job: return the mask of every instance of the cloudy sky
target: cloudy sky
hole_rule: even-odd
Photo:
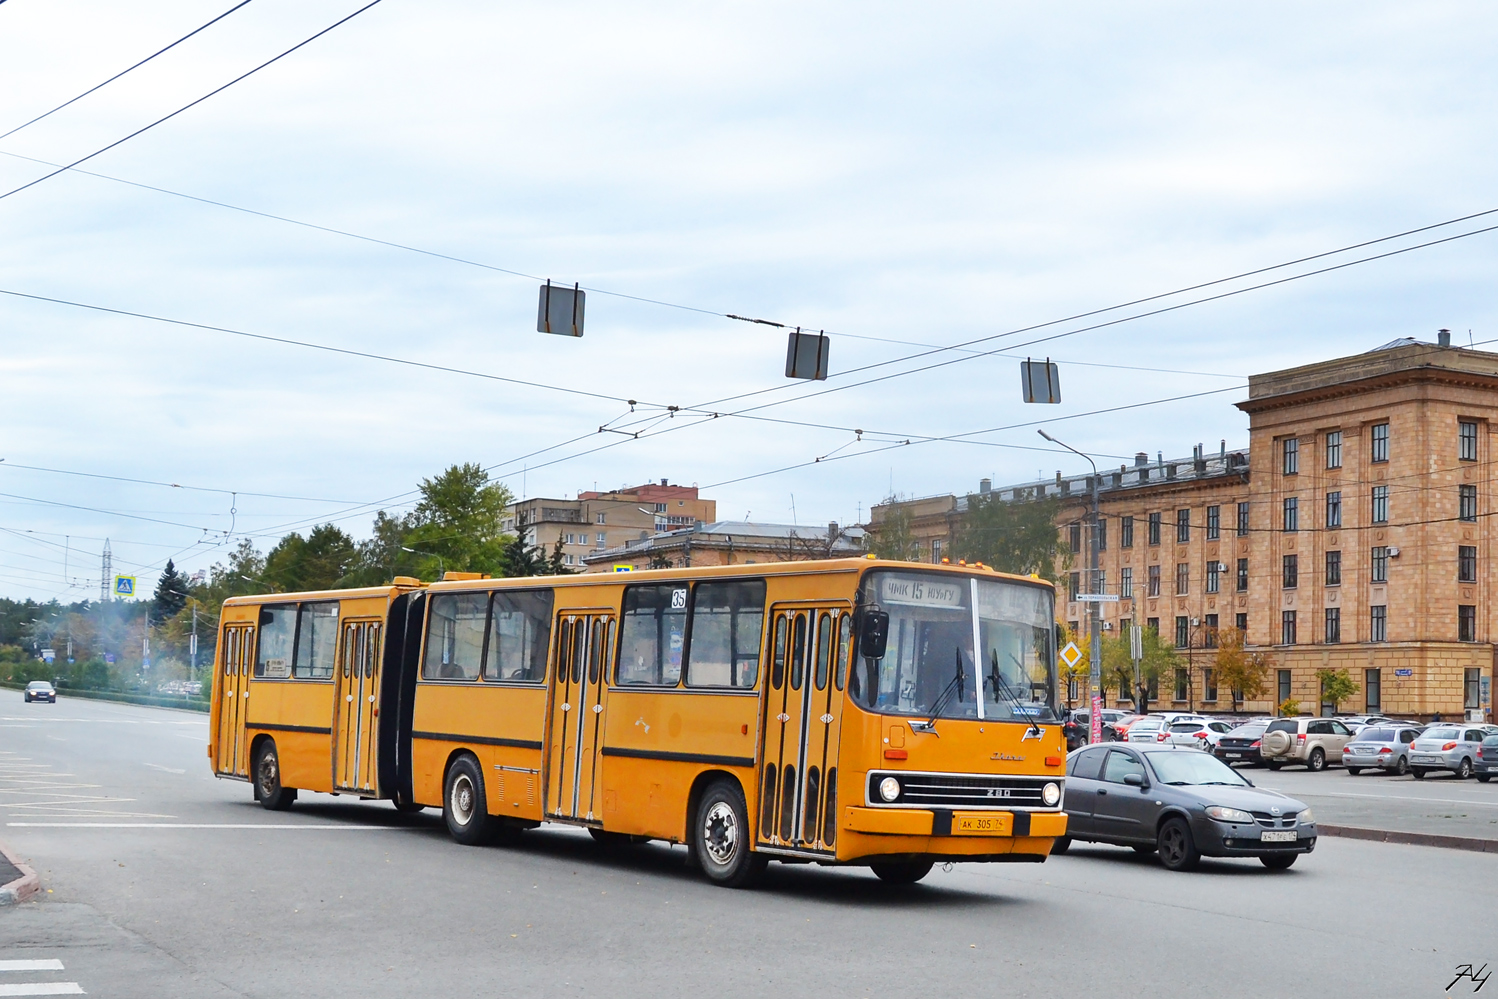
[[[243,535],[267,549],[284,531],[331,519],[362,537],[375,508],[398,509],[419,479],[457,461],[483,462],[520,494],[558,496],[658,479],[704,486],[724,519],[851,523],[887,494],[925,495],[1086,470],[1035,435],[1034,421],[1108,465],[1135,453],[1245,444],[1244,377],[1452,328],[1458,343],[1498,338],[1491,292],[1497,232],[1099,329],[1080,328],[1490,224],[1496,216],[1085,320],[1055,321],[1495,207],[1495,14],[1485,3],[613,4],[385,0],[310,45],[81,167],[0,200],[0,290],[416,361],[475,374],[438,371],[0,294],[0,595],[77,598],[97,593],[101,540],[111,538],[117,568],[153,578],[168,555],[189,570],[209,566]],[[127,77],[0,141],[0,194],[130,135],[358,9],[361,0],[256,0]],[[10,0],[0,3],[0,133],[70,99],[234,5],[186,1]],[[725,312],[829,331],[833,378],[814,384],[784,379],[785,332],[723,318]],[[591,288],[582,340],[535,333],[536,277]],[[1063,405],[1023,405],[1016,359],[1032,354],[1061,362]],[[969,350],[910,355],[991,336]],[[354,233],[363,240],[234,208]]]

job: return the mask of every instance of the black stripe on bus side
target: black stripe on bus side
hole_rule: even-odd
[[[267,731],[278,731],[325,735],[331,735],[331,728],[327,727],[289,725],[277,724],[246,723],[246,728]]]
[[[755,760],[751,757],[735,757],[704,754],[660,751],[604,746],[601,755],[675,762],[697,763],[748,768],[755,767]]]
[[[413,738],[436,741],[468,743],[506,747],[540,750],[543,746],[542,742],[536,741],[431,732],[414,731],[411,733]]]

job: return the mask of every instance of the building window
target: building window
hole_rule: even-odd
[[[1342,464],[1342,431],[1333,431],[1326,434],[1326,468],[1331,469],[1341,468]]]
[[[1473,642],[1477,641],[1476,632],[1476,605],[1459,605],[1458,611],[1459,633],[1458,640],[1464,642]]]
[[[931,541],[931,559],[933,563],[941,563],[941,555],[943,548],[943,542],[938,539]]]
[[[1134,518],[1131,516],[1125,516],[1121,518],[1120,537],[1120,546],[1123,548],[1133,548]]]
[[[1246,634],[1248,626],[1248,617],[1247,613],[1237,613],[1235,616],[1235,628],[1241,633]]]
[[[1237,505],[1237,514],[1236,533],[1240,538],[1249,535],[1249,502],[1239,502]]]
[[[1082,528],[1080,522],[1076,522],[1069,525],[1069,549],[1074,554],[1080,553],[1082,544]]]
[[[1458,582],[1476,582],[1477,574],[1476,564],[1477,558],[1477,546],[1465,546],[1459,546],[1458,573]]]
[[[1374,486],[1371,493],[1371,518],[1373,523],[1387,523],[1389,517],[1388,486]]]
[[[1326,495],[1326,528],[1340,528],[1342,524],[1341,491],[1329,491]]]
[[[1190,509],[1178,509],[1176,512],[1176,535],[1177,543],[1188,543],[1190,532]]]
[[[1459,485],[1459,520],[1473,522],[1477,521],[1477,485]]]
[[[1208,668],[1204,670],[1204,684],[1202,701],[1206,702],[1216,702],[1218,698],[1218,693],[1215,670]]]
[[[1153,631],[1158,637],[1159,631],[1159,618],[1155,617],[1146,618],[1146,629],[1149,631]]]
[[[1389,461],[1389,424],[1386,422],[1372,425],[1371,430],[1371,447],[1370,460],[1374,463],[1380,463]]]
[[[1464,707],[1468,709],[1476,709],[1480,707],[1481,668],[1465,668],[1464,673]]]
[[[606,546],[606,535],[602,532],[598,532],[596,535],[596,547],[602,548]]]
[[[1325,608],[1325,643],[1330,644],[1337,644],[1341,642],[1340,625],[1340,608],[1336,607]]]
[[[1179,702],[1187,700],[1188,690],[1188,670],[1178,667],[1175,671],[1175,679],[1174,700]]]
[[[1107,549],[1107,522],[1105,518],[1099,517],[1097,524],[1097,531],[1098,547],[1101,552]]]
[[[1298,587],[1298,555],[1291,554],[1282,556],[1282,585],[1284,589],[1293,589]]]
[[[1161,581],[1161,573],[1159,564],[1148,566],[1147,573],[1147,595],[1150,597],[1156,597],[1160,596]]]
[[[1365,669],[1365,677],[1364,688],[1366,700],[1365,705],[1365,710],[1370,713],[1381,712],[1381,670],[1376,668]]]
[[[1387,642],[1387,605],[1371,605],[1370,610],[1370,642]]]
[[[1187,595],[1189,592],[1189,563],[1178,563],[1176,567],[1175,576],[1175,591],[1177,595]]]
[[[1388,548],[1384,546],[1374,546],[1372,550],[1372,566],[1371,583],[1387,583],[1388,561]]]
[[[1286,645],[1296,644],[1296,611],[1288,610],[1282,612],[1282,627],[1281,644]]]
[[[1213,594],[1220,592],[1220,570],[1222,563],[1215,559],[1211,559],[1207,564],[1206,569],[1206,593]]]
[[[1298,497],[1286,497],[1283,501],[1283,532],[1298,532]]]
[[[1238,592],[1247,592],[1249,583],[1249,574],[1248,570],[1249,560],[1246,558],[1241,558],[1237,560],[1237,582],[1236,587]]]
[[[1207,507],[1206,514],[1206,534],[1207,540],[1218,540],[1220,537],[1220,506],[1213,505]]]
[[[1282,472],[1286,475],[1298,474],[1298,438],[1287,438],[1282,441]]]
[[[1459,421],[1459,459],[1465,461],[1477,461],[1478,424],[1474,421]]]
[[[606,523],[606,513],[598,513],[596,516],[596,524],[602,525]]]
[[[1175,619],[1175,647],[1186,647],[1189,643],[1189,638],[1190,622],[1188,616],[1177,616]]]
[[[1119,597],[1127,599],[1132,598],[1132,567],[1124,567],[1121,569],[1120,584],[1120,590]]]
[[[1330,550],[1325,553],[1325,585],[1330,586],[1341,585],[1341,552],[1337,550]]]
[[[1216,648],[1218,644],[1217,639],[1217,634],[1219,626],[1219,616],[1215,614],[1206,614],[1203,618],[1203,648]]]
[[[1156,546],[1160,544],[1161,527],[1161,515],[1158,511],[1148,514],[1148,544],[1152,546]]]
[[[1080,572],[1070,572],[1068,579],[1068,587],[1069,601],[1076,602],[1080,592]]]

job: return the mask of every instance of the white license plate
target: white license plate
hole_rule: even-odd
[[[1295,842],[1298,834],[1294,831],[1261,831],[1261,842]]]
[[[1441,761],[1440,757],[1432,756],[1425,756],[1411,756],[1412,762],[1434,764],[1440,763]]]
[[[1225,752],[1223,755],[1228,758],[1235,759],[1242,758],[1243,754],[1239,752]]]

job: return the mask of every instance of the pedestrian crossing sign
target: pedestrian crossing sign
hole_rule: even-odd
[[[118,575],[114,577],[114,595],[118,597],[133,597],[135,593],[136,577],[123,575]]]

